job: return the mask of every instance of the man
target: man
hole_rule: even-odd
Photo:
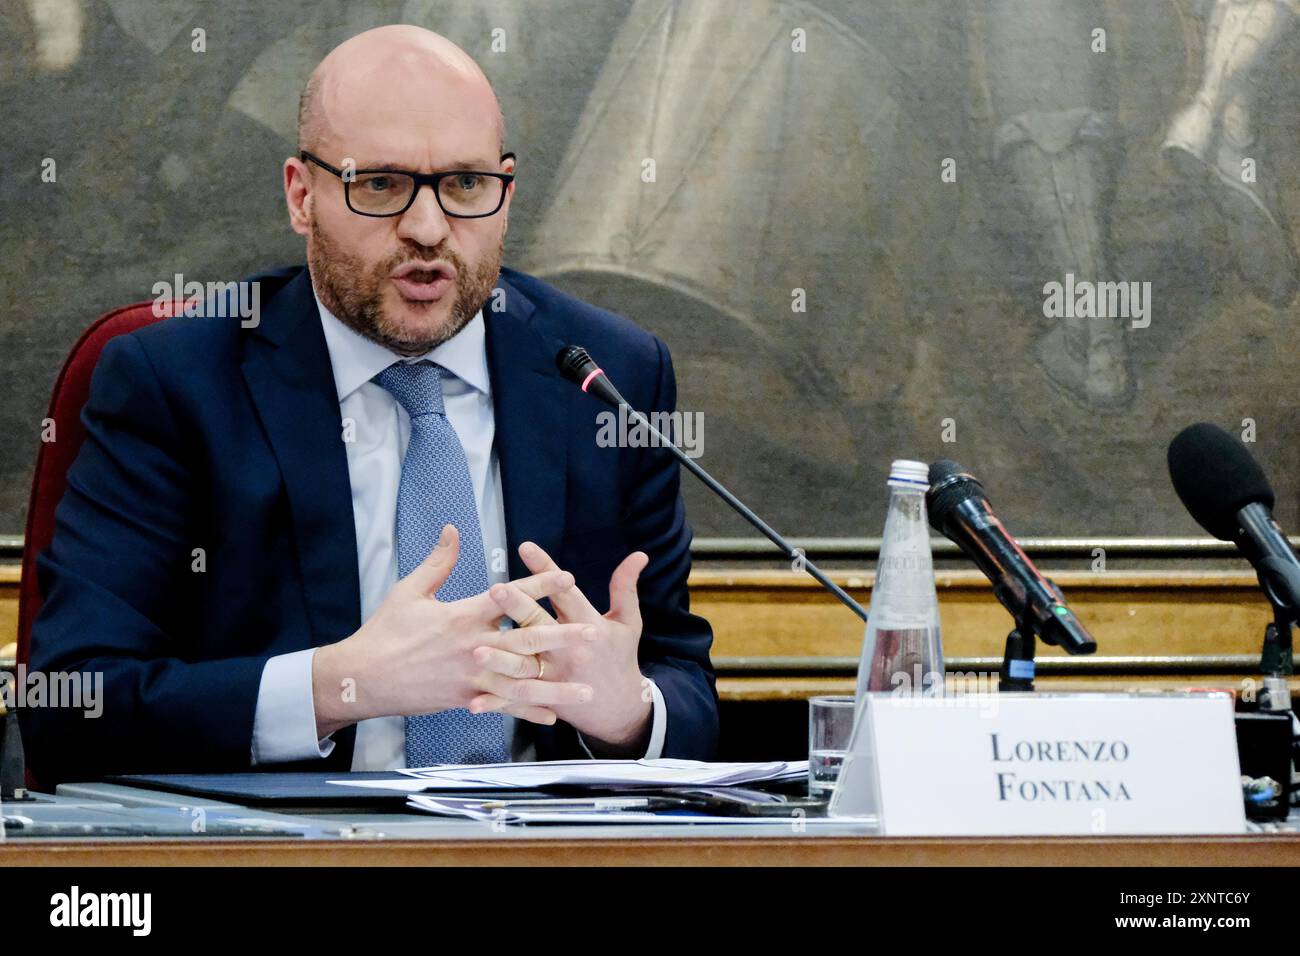
[[[478,66],[449,40],[415,27],[388,26],[357,35],[331,52],[311,75],[300,106],[300,153],[283,164],[291,227],[306,238],[309,267],[261,276],[257,326],[212,316],[169,319],[111,342],[100,358],[85,415],[86,437],[58,511],[56,534],[38,569],[46,601],[33,629],[32,669],[104,674],[103,716],[91,721],[70,710],[28,708],[22,714],[29,759],[42,783],[128,772],[394,768],[438,763],[617,756],[710,758],[719,732],[708,624],[688,611],[689,542],[675,461],[661,448],[601,448],[596,441],[600,404],[559,377],[553,357],[569,341],[589,347],[635,406],[672,411],[676,385],[666,348],[647,332],[501,265],[515,169],[495,95]]]

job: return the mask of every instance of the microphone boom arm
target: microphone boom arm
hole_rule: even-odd
[[[681,463],[751,525],[781,549],[785,556],[799,563],[815,579],[866,623],[869,613],[846,592],[827,577],[823,571],[801,551],[793,546],[737,498],[652,424],[642,413],[633,408],[619,396],[622,405],[630,418],[656,436],[664,446],[668,447]]]
[[[868,620],[868,612],[846,592],[832,581],[801,551],[795,548],[712,476],[651,423],[647,417],[630,405],[584,348],[570,345],[562,348],[556,356],[556,364],[561,374],[584,392],[626,410],[626,414],[658,439],[685,467],[751,525],[781,549],[784,555],[797,563],[864,622]]]

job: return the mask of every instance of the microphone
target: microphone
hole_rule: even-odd
[[[980,482],[953,460],[941,460],[933,463],[929,471],[930,489],[927,495],[927,512],[932,526],[957,544],[993,583],[995,595],[1017,621],[1017,628],[1027,628],[1048,644],[1062,647],[1072,655],[1090,654],[1096,651],[1096,642],[1065,603],[1063,595],[1054,583],[1041,574],[993,512]]]
[[[661,432],[639,411],[631,407],[584,348],[570,345],[561,349],[556,357],[557,367],[563,376],[580,387],[585,392],[614,405],[626,408],[628,416],[666,446],[682,464],[750,524],[780,548],[786,556],[798,562],[825,588],[865,622],[868,616],[866,610],[840,587],[833,582],[809,559],[795,548]]]
[[[1176,493],[1193,518],[1214,537],[1235,543],[1256,570],[1261,585],[1276,609],[1294,622],[1300,612],[1300,561],[1273,517],[1275,495],[1260,465],[1241,442],[1211,423],[1198,423],[1183,429],[1170,444],[1167,455],[1170,474]]]

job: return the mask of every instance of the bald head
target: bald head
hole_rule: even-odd
[[[312,157],[291,156],[283,164],[285,196],[292,227],[307,239],[307,256],[313,287],[325,308],[355,331],[399,355],[421,355],[463,329],[481,309],[499,277],[514,182],[515,160],[502,154],[504,132],[499,103],[483,71],[464,51],[442,36],[413,26],[387,26],[356,35],[330,52],[314,70],[300,103],[299,144]],[[436,187],[410,189],[410,180],[388,175],[359,176],[362,172],[381,170],[439,174]],[[360,212],[354,203],[377,199],[406,200],[407,206],[389,213]],[[494,211],[475,215],[458,215],[458,202],[470,191],[477,202],[498,203]]]
[[[381,133],[386,125],[418,133],[488,122],[494,127],[498,154],[504,147],[505,127],[501,109],[489,81],[476,62],[456,44],[432,31],[410,25],[390,25],[363,32],[340,44],[320,62],[305,85],[300,98],[298,124],[299,148],[318,153],[332,145],[348,150],[348,142],[360,133]]]

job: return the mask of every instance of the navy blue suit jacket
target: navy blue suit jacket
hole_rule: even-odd
[[[23,708],[21,715],[30,766],[43,784],[127,772],[246,771],[262,668],[269,657],[341,640],[361,623],[356,540],[340,411],[331,365],[307,270],[301,267],[261,276],[261,318],[256,328],[242,328],[238,318],[184,317],[169,319],[110,341],[96,368],[83,418],[87,438],[71,469],[52,544],[39,558],[38,577],[46,601],[33,629],[31,668],[49,672],[103,672],[103,714],[90,720],[77,709]],[[664,343],[628,321],[563,294],[533,277],[503,269],[504,312],[484,306],[511,577],[527,575],[515,549],[524,540],[536,541],[576,577],[577,585],[602,612],[608,609],[608,580],[617,563],[637,548],[651,557],[638,585],[644,626],[639,651],[642,672],[656,681],[668,708],[664,756],[709,759],[717,748],[718,720],[708,622],[689,613],[687,586],[690,534],[679,492],[679,467],[663,448],[598,448],[598,413],[607,407],[560,377],[553,358],[563,343],[586,345],[636,408],[672,411],[677,389]],[[534,732],[539,760],[583,757],[573,727],[520,724]],[[348,769],[355,728],[347,728],[328,759],[270,769]],[[203,549],[205,570],[192,570],[197,548]]]

